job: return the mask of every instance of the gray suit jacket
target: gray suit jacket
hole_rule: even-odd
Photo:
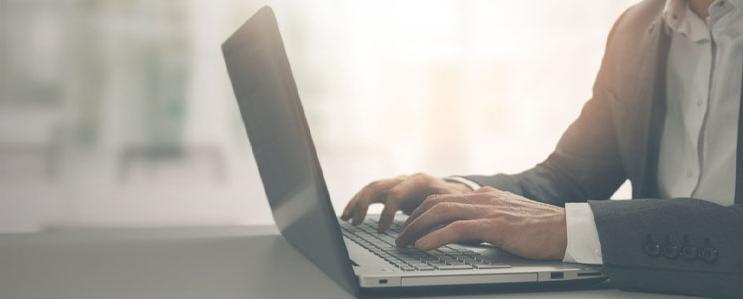
[[[605,56],[593,89],[593,97],[585,105],[579,117],[565,132],[553,153],[543,162],[531,169],[516,175],[464,176],[480,184],[505,190],[536,200],[562,206],[567,202],[589,202],[594,214],[602,248],[605,271],[618,288],[680,293],[707,296],[743,298],[743,203],[740,199],[730,208],[691,198],[667,200],[658,199],[657,184],[657,153],[665,112],[665,64],[670,40],[662,16],[665,0],[645,0],[627,10],[615,24],[608,39]],[[631,201],[607,201],[626,179],[631,180],[633,197]],[[743,175],[739,166],[737,184],[743,181]],[[739,158],[743,149],[738,147]]]

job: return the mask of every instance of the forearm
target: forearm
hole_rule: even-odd
[[[461,176],[482,186],[488,186],[523,196],[530,199],[558,206],[563,206],[569,202],[585,202],[589,200],[595,200],[608,199],[625,179],[623,172],[616,170],[616,166],[609,167],[609,163],[594,161],[594,164],[607,164],[605,165],[593,165],[589,166],[574,162],[568,162],[569,158],[563,153],[555,152],[546,161],[530,169],[518,174],[474,175]],[[603,174],[596,173],[604,170]]]

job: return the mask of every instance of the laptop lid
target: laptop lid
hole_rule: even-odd
[[[283,236],[307,258],[344,288],[356,295],[358,286],[329,196],[287,57],[274,14],[270,7],[264,6],[221,45],[231,82],[274,219]]]

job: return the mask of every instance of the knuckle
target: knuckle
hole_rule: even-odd
[[[389,190],[386,195],[388,204],[390,202],[395,202],[401,199],[402,198],[402,194],[399,190],[395,189],[391,189],[393,190]]]
[[[357,204],[355,206],[364,208],[370,204],[371,198],[369,197],[363,197],[359,198]]]
[[[422,173],[418,172],[420,173],[416,173],[410,177],[413,179],[418,182],[426,182],[430,180],[431,176],[428,175],[424,173]]]
[[[382,184],[382,181],[380,180],[376,180],[371,182],[363,189],[371,190],[375,190],[380,188]]]
[[[470,194],[454,196],[453,195],[453,199],[460,203],[470,203],[472,202],[479,197],[477,194],[473,193],[474,194]]]
[[[379,181],[377,180],[375,181],[370,182],[362,189],[368,189],[372,188],[377,185]]]
[[[424,203],[429,204],[434,204],[440,201],[443,196],[440,194],[433,194],[426,196],[426,198],[424,199]]]
[[[428,195],[421,205],[426,209],[430,209],[440,203],[443,199],[441,195]]]
[[[463,221],[455,221],[450,224],[449,225],[450,229],[455,232],[460,233],[462,233],[466,231],[468,227],[467,223]]]
[[[432,197],[432,202],[441,202],[447,200],[455,199],[457,197],[449,194],[431,194],[430,197]]]
[[[454,204],[447,202],[442,202],[432,205],[434,206],[430,209],[432,213],[440,215],[446,214],[447,213],[454,208]]]
[[[468,202],[476,204],[487,203],[491,202],[493,198],[489,196],[485,196],[481,194],[474,194],[470,196],[468,196],[464,199]]]
[[[355,199],[354,200],[354,205],[357,206],[364,204],[364,203],[367,199],[367,197],[363,195],[361,195]]]

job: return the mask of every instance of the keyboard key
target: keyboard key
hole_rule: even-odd
[[[429,271],[437,269],[444,270],[490,269],[510,267],[508,265],[492,263],[489,259],[472,250],[462,249],[449,245],[427,252],[420,251],[413,248],[396,248],[395,243],[396,235],[402,227],[397,223],[393,223],[389,231],[382,233],[377,233],[378,224],[376,220],[370,219],[357,227],[345,222],[341,222],[341,226],[344,237],[361,246],[383,259],[395,267],[404,271]]]
[[[443,265],[447,265],[447,263],[446,262],[441,260],[436,259],[434,260],[427,260],[428,264],[436,266]]]
[[[416,268],[406,265],[403,265],[399,266],[400,269],[404,271],[415,271],[416,269]]]

